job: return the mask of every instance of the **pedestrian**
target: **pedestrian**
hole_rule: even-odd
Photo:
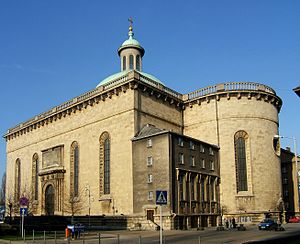
[[[225,225],[228,230],[229,227],[229,222],[227,218],[225,220]]]
[[[236,224],[234,216],[232,219],[232,227],[235,228],[236,228]]]

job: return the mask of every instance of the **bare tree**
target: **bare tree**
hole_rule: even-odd
[[[85,205],[83,199],[83,192],[85,191],[81,191],[76,197],[73,192],[70,196],[70,197],[65,199],[64,204],[64,211],[72,216],[71,221],[72,225],[74,221],[74,215],[79,215],[85,209]]]
[[[6,197],[6,208],[10,217],[13,215],[15,216],[19,216],[20,214],[20,207],[26,207],[27,209],[27,214],[29,215],[33,215],[36,210],[37,205],[36,207],[34,204],[32,191],[25,185],[21,190],[21,195],[18,197],[16,197],[13,193],[9,193]],[[21,197],[25,197],[29,200],[27,205],[25,206],[21,206],[19,201]]]
[[[5,205],[5,201],[6,185],[6,173],[4,173],[2,177],[1,187],[0,192],[0,205]]]

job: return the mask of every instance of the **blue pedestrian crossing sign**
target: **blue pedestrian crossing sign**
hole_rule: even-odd
[[[161,205],[166,205],[167,203],[167,191],[165,191],[157,190],[156,193],[156,204]]]

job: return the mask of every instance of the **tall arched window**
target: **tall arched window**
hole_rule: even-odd
[[[21,195],[21,160],[19,158],[16,160],[15,167],[15,187],[14,191],[15,195],[15,200],[17,203]]]
[[[136,58],[136,70],[140,71],[140,55],[137,55]]]
[[[130,55],[129,58],[129,68],[130,70],[134,69],[134,59],[133,55]]]
[[[242,191],[247,191],[248,189],[247,176],[247,172],[246,151],[246,141],[248,138],[247,132],[243,131],[238,131],[235,135],[234,139],[235,149],[236,172],[236,174],[237,192]]]
[[[32,190],[33,198],[34,200],[38,200],[38,178],[39,166],[39,162],[38,155],[36,152],[33,156],[32,161]]]
[[[108,133],[109,132],[104,132],[100,137],[100,156],[99,169],[100,173],[99,178],[99,189],[100,196],[104,194],[110,194],[110,137]]]
[[[70,159],[70,196],[73,197],[77,197],[79,193],[79,147],[77,142],[76,141],[71,144]]]
[[[123,71],[127,70],[126,69],[126,56],[123,56]]]

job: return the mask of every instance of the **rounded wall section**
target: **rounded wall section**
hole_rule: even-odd
[[[125,48],[127,49],[123,49],[120,53],[120,62],[121,71],[129,70],[134,69],[136,69],[140,71],[142,70],[142,56],[140,50],[139,50],[135,48]],[[134,56],[133,57],[133,68],[130,68],[130,55]],[[137,68],[138,64],[137,66],[137,56],[139,56],[139,68]],[[123,57],[126,57],[125,62],[126,62],[125,67],[123,61]]]
[[[273,136],[278,133],[278,108],[274,102],[274,98],[278,100],[277,96],[269,97],[265,94],[259,94],[256,96],[249,96],[247,92],[231,94],[227,93],[204,97],[195,101],[190,101],[184,113],[184,134],[220,146],[220,175],[221,179],[220,192],[221,203],[223,207],[228,214],[234,214],[261,213],[267,211],[276,211],[278,203],[281,197],[281,174],[280,159],[276,154],[273,148]],[[237,145],[237,132],[244,136],[242,153]],[[247,186],[240,190],[238,186],[240,177],[242,171],[245,174],[243,179],[246,180]],[[245,162],[245,166],[241,172],[240,159]],[[269,98],[263,98],[264,95]]]

